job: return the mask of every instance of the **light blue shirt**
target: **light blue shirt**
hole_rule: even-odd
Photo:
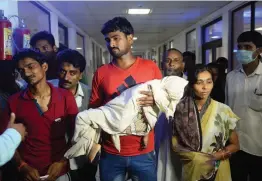
[[[1,135],[0,136],[0,166],[4,165],[7,162],[12,158],[15,152],[21,141],[21,136],[15,129],[11,128],[9,128]]]

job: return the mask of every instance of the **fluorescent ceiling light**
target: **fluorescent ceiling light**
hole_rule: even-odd
[[[151,10],[149,9],[128,9],[128,14],[143,14],[141,15],[149,14]]]
[[[262,27],[259,27],[254,30],[258,31],[262,31]]]
[[[82,48],[80,47],[75,48],[78,50],[82,50]]]
[[[137,40],[137,37],[133,37],[133,40]]]
[[[220,38],[220,36],[213,36],[210,38],[215,39]]]

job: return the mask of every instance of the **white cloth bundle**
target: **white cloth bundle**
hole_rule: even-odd
[[[184,89],[188,82],[184,79],[176,76],[169,76],[159,80],[154,80],[141,84],[135,86],[126,90],[120,95],[109,102],[105,105],[95,109],[89,109],[79,113],[77,116],[76,121],[75,132],[72,140],[73,146],[66,152],[65,157],[70,158],[77,157],[83,155],[88,155],[94,141],[97,143],[100,137],[100,133],[101,129],[111,135],[114,144],[117,150],[120,151],[120,140],[119,136],[124,135],[146,135],[154,126],[157,120],[159,112],[164,112],[167,117],[173,116],[177,104],[183,96]],[[147,126],[145,130],[140,130],[137,125],[142,125],[143,120],[139,118],[141,112],[141,108],[137,103],[137,99],[145,96],[139,93],[148,89],[148,85],[151,85],[156,107],[143,107],[143,111],[147,121]]]

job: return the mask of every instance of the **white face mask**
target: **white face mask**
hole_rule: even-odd
[[[256,60],[256,59],[258,55],[253,59],[252,54],[253,56],[253,51],[243,50],[237,50],[236,54],[236,58],[239,63],[244,64],[248,64]]]

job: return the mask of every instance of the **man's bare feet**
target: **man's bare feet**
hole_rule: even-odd
[[[101,145],[96,143],[94,143],[92,147],[88,156],[89,161],[92,163],[96,157],[97,154],[99,154],[99,152],[101,149]]]

